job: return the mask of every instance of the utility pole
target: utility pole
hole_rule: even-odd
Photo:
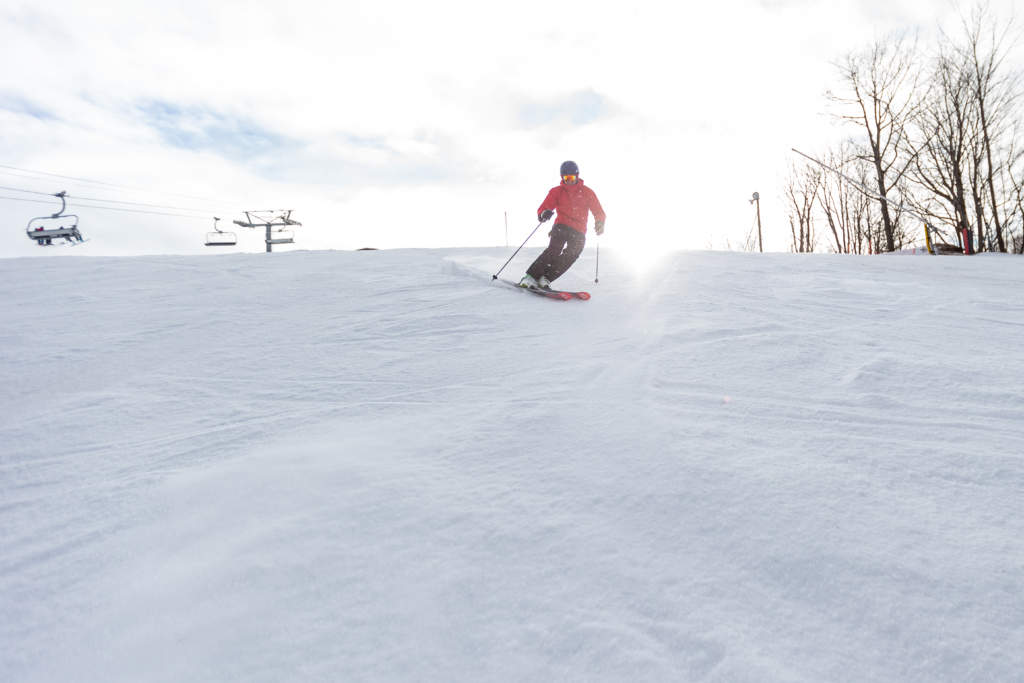
[[[763,254],[762,228],[761,225],[761,219],[759,203],[759,192],[754,192],[750,201],[750,203],[756,204],[756,208],[758,231],[759,250]]]
[[[265,227],[266,231],[266,252],[271,253],[273,244],[287,244],[294,243],[293,236],[273,238],[272,232],[283,232],[285,227],[292,226],[301,226],[301,223],[290,218],[292,210],[270,211],[246,211],[246,221],[235,220],[234,223],[242,227],[252,228]],[[258,214],[278,214],[268,217],[262,217]]]

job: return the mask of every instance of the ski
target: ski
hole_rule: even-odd
[[[547,298],[559,300],[568,300],[572,299],[589,300],[591,297],[590,293],[585,291],[571,291],[544,289],[536,287],[523,287],[512,281],[498,278],[498,281],[513,288],[535,294]]]

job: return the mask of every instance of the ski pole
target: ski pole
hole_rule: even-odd
[[[544,221],[541,221],[533,230],[522,244],[496,273],[492,275],[492,280],[497,279],[500,274],[515,257],[522,248],[523,248]]]
[[[596,244],[595,274],[595,278],[594,282],[597,283],[599,282],[599,253],[600,241],[598,236]]]

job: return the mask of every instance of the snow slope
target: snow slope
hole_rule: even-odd
[[[642,271],[603,252],[596,286],[592,250],[562,280],[595,293],[591,302],[553,302],[489,283],[508,251],[477,249],[260,254],[190,257],[6,259],[0,267],[0,681],[561,680],[598,681],[1011,681],[1024,672],[1024,314],[1019,258],[866,257],[677,253]],[[521,254],[507,274],[517,278],[535,252]]]

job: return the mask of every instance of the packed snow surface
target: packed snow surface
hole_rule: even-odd
[[[645,264],[602,251],[597,285],[593,248],[557,285],[592,291],[592,301],[551,301],[490,282],[509,251],[498,249],[314,252],[187,257],[6,259],[0,268],[0,681],[356,681],[1020,681],[1024,671],[1024,275],[1019,257],[867,257],[679,253]],[[520,255],[505,274],[518,278],[537,250]]]

